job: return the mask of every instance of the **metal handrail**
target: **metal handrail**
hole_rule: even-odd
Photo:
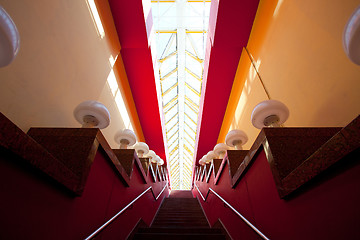
[[[219,199],[223,202],[233,211],[250,227],[261,237],[266,240],[271,240],[268,238],[259,230],[252,224],[250,222],[225,200],[217,193],[212,189],[210,187],[207,193],[205,199],[198,187],[194,181],[194,185],[205,203],[210,192],[214,193]]]
[[[155,200],[157,200],[164,191],[167,186],[168,186],[168,182],[167,181],[164,187],[160,193],[156,197],[155,195],[151,185],[150,187],[149,187],[139,195],[127,205],[122,209],[115,215],[100,227],[85,239],[85,240],[89,240],[96,236],[96,235],[106,227],[120,215],[135,202],[148,191],[151,190],[151,192]]]

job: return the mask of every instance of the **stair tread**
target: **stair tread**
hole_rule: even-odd
[[[155,239],[159,240],[164,239],[170,239],[174,240],[181,239],[205,239],[209,240],[226,239],[225,235],[221,231],[220,229],[212,229],[209,225],[198,201],[196,198],[165,198],[150,228],[139,228],[135,234],[133,239]]]
[[[138,232],[145,233],[147,232],[152,233],[157,233],[176,232],[181,231],[184,233],[188,233],[192,232],[201,233],[203,232],[208,233],[222,233],[220,229],[211,228],[207,227],[199,228],[200,227],[188,228],[184,228],[166,227],[153,227],[151,228],[140,228],[139,227]]]
[[[180,236],[178,235],[185,236],[214,236],[218,235],[219,236],[223,236],[223,234],[221,233],[183,233],[179,232],[171,233],[165,232],[167,233],[150,233],[146,232],[148,233],[136,233],[136,235],[149,235],[156,236],[160,235],[173,236]]]
[[[226,239],[224,235],[222,234],[206,234],[202,233],[198,234],[191,234],[171,233],[153,233],[155,234],[147,233],[136,233],[134,237],[134,239],[197,239],[195,240],[202,239],[208,239],[206,240],[213,239]]]

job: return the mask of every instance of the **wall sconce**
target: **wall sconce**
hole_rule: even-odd
[[[225,155],[227,150],[229,149],[227,145],[223,143],[220,143],[216,144],[213,150],[215,154],[216,155],[221,159],[223,159]]]
[[[143,142],[139,142],[134,145],[134,149],[135,149],[139,158],[143,158],[143,155],[148,153],[149,152],[149,148],[147,144]]]
[[[159,162],[157,164],[161,166],[162,165],[164,164],[164,160],[160,158],[159,157]]]
[[[204,156],[199,160],[199,164],[202,166],[204,166],[206,164],[205,160],[205,156]]]
[[[360,65],[360,5],[353,13],[351,17],[349,19],[345,27],[343,35],[343,44],[344,50],[349,59],[353,62],[358,65]]]
[[[155,159],[157,155],[156,154],[153,150],[149,150],[149,151],[146,155],[147,158],[149,158],[149,161],[152,162],[154,161],[151,159]]]
[[[276,100],[265,100],[256,105],[252,112],[251,119],[253,126],[259,129],[263,128],[264,127],[279,127],[288,119],[289,115],[289,111],[287,107],[281,102]]]
[[[136,142],[136,138],[135,134],[132,130],[128,129],[125,129],[121,130],[116,133],[114,138],[115,142],[119,143],[120,145],[119,149],[127,149],[129,145],[130,146],[134,145]]]
[[[153,163],[157,163],[156,164],[160,161],[160,157],[157,155],[155,155],[155,157],[151,159],[152,164]]]
[[[232,130],[226,135],[225,142],[229,147],[234,147],[236,151],[237,150],[242,150],[242,145],[244,145],[248,140],[248,138],[245,132],[241,130],[235,129],[233,130]]]
[[[4,9],[0,6],[0,61],[0,67],[3,67],[9,65],[15,58],[16,57],[19,50],[20,43],[20,39],[18,31],[16,26],[11,18]]]
[[[210,151],[205,155],[205,159],[204,159],[206,164],[211,163],[211,161],[216,157],[216,153],[215,155],[214,151]]]
[[[92,128],[96,127],[102,129],[107,127],[110,123],[110,114],[108,110],[103,104],[96,101],[85,101],[81,103],[74,109],[74,110],[73,114],[76,120],[81,124],[83,128]]]

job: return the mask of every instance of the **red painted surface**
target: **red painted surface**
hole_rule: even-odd
[[[196,160],[213,148],[216,143],[232,86],[242,48],[246,46],[259,1],[247,0],[240,1],[212,1],[209,28],[209,34],[204,71],[203,89],[206,88],[202,97],[199,115],[199,128],[195,153],[197,153]],[[149,43],[149,31],[152,27],[151,12],[148,16],[144,17],[141,1],[115,0],[109,0],[121,47],[121,54],[123,58],[126,71],[141,125],[147,143],[158,155],[166,161],[163,130],[161,126],[161,109],[159,105],[154,76],[154,71]]]
[[[213,189],[251,222],[270,239],[360,239],[358,228],[360,224],[360,209],[358,205],[360,198],[360,164],[355,154],[345,158],[336,165],[329,169],[285,199],[279,197],[271,171],[263,150],[257,157],[238,185],[233,190],[230,185],[230,178],[228,172],[228,166],[225,166],[223,174],[218,185],[214,187],[212,175],[209,184],[202,182],[197,183],[204,197],[209,187]],[[225,207],[217,197],[210,193],[207,202],[200,201],[205,212],[212,225],[219,217],[234,239],[255,239],[259,238],[229,209]],[[199,195],[196,189],[192,189],[195,195]]]
[[[161,158],[165,160],[165,150],[162,132],[160,112],[158,102],[154,73],[151,56],[150,49],[137,48],[133,49],[126,48],[122,48],[121,52],[132,92],[136,107],[146,141],[150,149],[156,152]]]
[[[114,215],[148,187],[152,185],[156,195],[160,192],[165,182],[143,184],[139,171],[135,167],[131,180],[131,186],[127,188],[123,186],[120,178],[103,152],[98,150],[90,171],[82,197],[75,197],[49,178],[30,166],[22,160],[5,150],[1,149],[0,160],[0,195],[0,207],[1,223],[0,239],[84,239]],[[122,225],[121,229],[112,227],[103,231],[104,239],[125,239],[139,219],[143,218],[146,223],[150,223],[164,196],[169,193],[165,190],[159,200],[155,202],[150,192],[133,205],[125,214],[120,216],[116,223]]]
[[[259,1],[245,0],[240,1],[216,1],[212,2],[211,6],[209,28],[209,38],[207,42],[206,55],[204,70],[203,85],[198,122],[198,126],[197,143],[195,148],[196,160],[198,160],[216,145],[218,137],[227,105],[241,53],[243,47],[246,47],[257,9]]]
[[[149,47],[149,33],[152,28],[152,18],[151,11],[146,18],[146,23],[144,15],[141,1],[109,0],[110,7],[112,12],[121,47],[121,53],[135,104],[145,139],[150,148],[166,162],[165,148],[164,144],[163,131],[161,123],[161,113],[162,109],[159,108],[159,101],[155,81],[151,50]]]

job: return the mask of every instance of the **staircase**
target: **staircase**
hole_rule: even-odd
[[[173,240],[182,239],[192,239],[197,240],[201,239],[212,240],[225,240],[226,238],[220,229],[212,229],[210,228],[197,199],[192,197],[191,191],[172,191],[170,197],[165,199],[164,200],[154,221],[150,228],[139,228],[135,234],[133,239],[137,240],[150,239],[155,239],[159,240],[164,239],[169,239]]]

